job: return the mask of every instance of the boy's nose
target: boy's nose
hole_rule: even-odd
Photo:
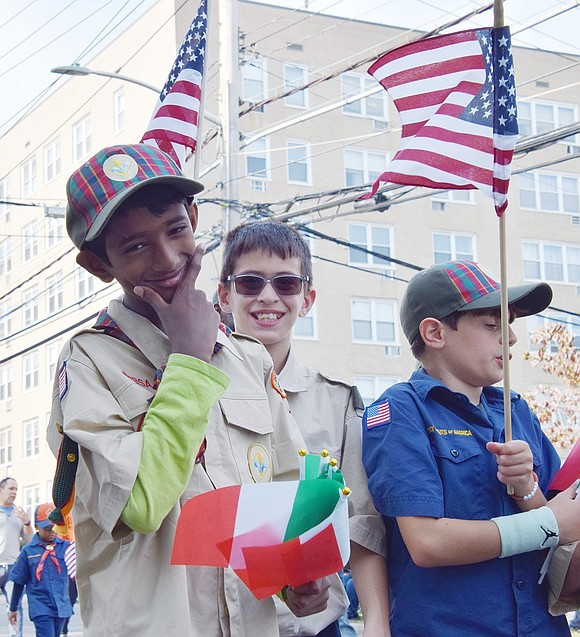
[[[171,245],[161,241],[156,248],[154,262],[152,265],[153,269],[159,271],[170,271],[176,268],[180,262],[180,257],[179,253],[175,251]]]
[[[258,296],[258,300],[265,301],[263,302],[273,301],[277,300],[279,297],[271,283],[272,282],[267,282],[262,290]]]

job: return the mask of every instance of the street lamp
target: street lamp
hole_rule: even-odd
[[[76,64],[67,66],[58,66],[51,69],[51,72],[58,74],[78,76],[97,75],[120,80],[135,84],[143,87],[155,92],[159,96],[162,89],[156,87],[133,77],[123,75],[116,72],[112,72],[100,70],[96,70]],[[203,115],[205,119],[219,126],[222,125],[221,119],[217,116],[204,111]]]

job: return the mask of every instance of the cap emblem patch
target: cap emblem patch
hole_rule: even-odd
[[[137,175],[138,169],[137,162],[130,156],[123,154],[117,154],[107,158],[103,164],[103,173],[111,180],[124,182],[132,179]]]

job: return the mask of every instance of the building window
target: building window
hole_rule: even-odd
[[[47,375],[46,380],[47,384],[53,383],[56,371],[56,368],[62,345],[61,341],[58,341],[50,343],[46,346],[46,369]]]
[[[4,303],[0,304],[0,340],[6,339],[11,335],[12,331],[12,326],[11,322],[12,314],[12,308],[9,302]]]
[[[572,284],[576,285],[580,284],[580,245],[560,244],[541,242],[523,242],[523,263],[525,279]]]
[[[91,153],[92,148],[92,133],[91,118],[89,114],[72,126],[73,146],[73,157],[76,162]]]
[[[374,94],[367,97],[348,103],[342,107],[343,114],[368,117],[378,120],[387,121],[387,109],[384,90],[380,87],[381,90]],[[341,76],[341,87],[342,99],[346,99],[360,94],[378,86],[377,81],[371,77],[356,73],[343,73]]]
[[[9,220],[9,203],[7,203],[11,197],[11,185],[10,178],[6,177],[5,179],[0,180],[0,219],[6,222],[10,221]]]
[[[0,430],[0,465],[3,466],[11,464],[12,460],[12,432],[11,427],[5,427]]]
[[[10,237],[0,241],[0,277],[4,277],[8,275],[11,271],[12,266],[11,261],[12,246]]]
[[[76,274],[77,302],[81,303],[85,301],[94,293],[95,285],[95,277],[86,270],[79,266],[76,270]]]
[[[125,94],[124,89],[120,89],[113,94],[114,106],[114,132],[119,133],[125,129]]]
[[[6,364],[0,365],[0,401],[4,402],[8,400],[12,397],[12,366],[8,363],[4,363]]]
[[[578,120],[577,111],[577,106],[568,104],[560,104],[552,102],[524,101],[518,101],[517,105],[518,117],[519,134],[524,137],[549,131],[572,123]],[[580,134],[574,134],[559,141],[563,143],[576,145],[580,144]]]
[[[267,94],[265,64],[264,60],[258,59],[255,59],[242,65],[242,97],[244,101],[251,103],[259,102],[265,99]]]
[[[60,139],[56,139],[44,148],[45,181],[46,184],[51,181],[61,174],[61,146]]]
[[[374,182],[386,168],[388,161],[388,154],[366,150],[354,149],[344,149],[345,177],[345,183],[346,187],[350,187],[363,185]]]
[[[22,239],[22,247],[23,255],[22,259],[24,263],[29,261],[38,256],[38,237],[39,233],[38,226],[38,221],[27,224],[22,231],[23,236]]]
[[[442,263],[454,260],[464,260],[475,261],[475,238],[471,235],[457,233],[437,232],[433,232],[432,238],[433,240],[433,259],[434,263]]]
[[[47,315],[51,315],[61,310],[64,304],[63,293],[63,275],[61,271],[51,276],[46,279],[47,303]]]
[[[40,447],[39,426],[38,418],[33,418],[23,422],[23,432],[24,454],[25,459],[38,455]]]
[[[365,405],[366,406],[374,402],[378,397],[382,395],[387,388],[399,382],[400,378],[396,377],[364,375],[355,377],[355,383],[359,390]]]
[[[27,354],[22,357],[23,377],[23,391],[30,391],[37,388],[39,385],[39,362],[38,351],[36,350]]]
[[[314,304],[306,316],[298,318],[294,326],[293,331],[294,337],[302,339],[309,339],[314,340],[318,339],[317,324],[317,308]]]
[[[256,141],[250,144],[246,147],[246,168],[247,176],[254,180],[258,179],[265,180],[269,180],[269,167],[267,147],[267,140],[264,138]]]
[[[434,201],[474,204],[474,190],[462,189],[456,190],[449,190],[436,193],[430,197]]]
[[[36,323],[39,319],[39,295],[38,286],[34,286],[23,292],[22,297],[23,323],[24,327],[27,327]]]
[[[21,178],[21,194],[22,198],[30,197],[37,190],[37,186],[36,157],[32,157],[20,166]]]
[[[392,238],[393,229],[388,226],[365,224],[348,224],[348,241],[353,246],[349,248],[349,263],[353,264],[370,266],[393,269],[394,265],[387,259],[392,256],[393,236]],[[367,251],[377,253],[387,258],[383,258],[368,253]]]
[[[528,172],[520,174],[518,178],[520,203],[521,208],[551,212],[570,213],[575,214],[580,212],[579,178],[577,176],[551,173]]]
[[[307,71],[306,67],[289,64],[284,64],[284,91],[287,92],[295,88],[303,86],[307,83]],[[285,105],[298,108],[307,108],[308,104],[307,100],[308,94],[307,89],[303,89],[289,95],[284,98]]]
[[[288,183],[307,185],[311,183],[310,166],[310,147],[308,142],[300,141],[295,141],[287,140],[287,175]]]
[[[23,488],[24,507],[28,515],[32,519],[34,519],[34,512],[36,508],[40,503],[40,487],[37,483],[33,485],[30,485]]]
[[[45,217],[45,240],[46,248],[49,249],[57,245],[62,239],[64,235],[63,231],[64,229],[64,220],[60,218],[49,217]]]
[[[352,320],[353,342],[391,345],[398,345],[396,303],[392,301],[373,299],[353,299],[352,304]]]

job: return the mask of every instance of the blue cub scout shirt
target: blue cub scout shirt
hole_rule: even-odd
[[[363,461],[369,477],[369,489],[377,508],[385,518],[388,535],[388,561],[391,602],[391,632],[398,637],[456,637],[492,635],[496,637],[550,637],[570,635],[565,616],[553,617],[547,612],[547,581],[538,586],[539,573],[546,551],[540,551],[468,565],[430,568],[421,568],[414,564],[402,538],[396,520],[397,516],[419,516],[473,520],[489,520],[493,517],[518,513],[520,509],[497,478],[497,459],[484,447],[488,441],[504,442],[503,389],[494,387],[484,387],[479,407],[471,404],[465,395],[452,391],[420,368],[408,381],[391,387],[366,411],[363,423]],[[559,457],[524,400],[514,393],[511,398],[513,438],[525,440],[532,450],[534,469],[545,492],[560,463]]]

